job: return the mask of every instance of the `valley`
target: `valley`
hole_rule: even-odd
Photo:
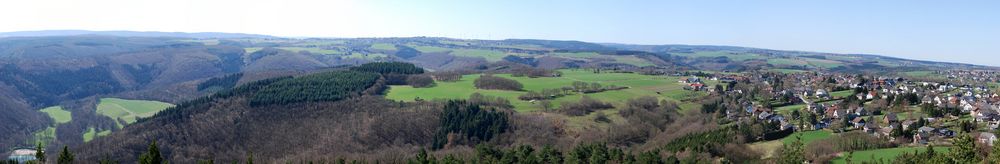
[[[789,158],[786,152],[795,151],[808,160],[831,162],[919,159],[908,154],[932,145],[940,152],[953,152],[964,142],[987,144],[960,134],[985,134],[993,131],[994,115],[980,113],[1000,108],[995,91],[1000,75],[995,67],[911,60],[870,55],[771,50],[756,48],[721,46],[599,44],[586,42],[523,39],[485,40],[422,37],[400,38],[291,38],[263,37],[219,38],[163,38],[92,36],[55,36],[0,39],[0,64],[0,95],[13,115],[48,119],[3,120],[27,129],[4,129],[0,147],[21,148],[44,144],[43,150],[53,152],[64,146],[86,161],[110,158],[133,163],[153,140],[171,161],[187,164],[202,161],[239,161],[251,154],[260,161],[319,161],[337,159],[398,163],[420,159],[420,152],[430,151],[429,156],[466,162],[476,160],[506,163],[507,153],[535,154],[542,153],[559,154],[562,161],[598,158],[578,152],[611,152],[604,161],[614,163],[640,160],[689,161],[772,162]]]

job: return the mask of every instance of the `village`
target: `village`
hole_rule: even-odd
[[[757,95],[771,95],[769,99],[752,101],[740,100],[742,111],[727,110],[725,118],[734,121],[756,120],[777,123],[779,130],[787,134],[795,132],[818,131],[827,131],[835,133],[858,131],[904,146],[939,145],[950,145],[950,139],[960,133],[972,134],[979,144],[992,146],[997,139],[996,132],[1000,126],[1000,95],[997,94],[995,86],[986,85],[997,81],[997,73],[987,71],[939,71],[949,77],[944,80],[912,80],[896,76],[881,76],[837,73],[811,73],[777,74],[762,72],[746,73],[742,75],[726,74],[710,74],[700,77],[694,76],[677,81],[686,85],[685,89],[715,94],[719,92],[721,86],[706,86],[702,79],[718,81],[722,84],[731,84],[723,90],[728,94],[747,94],[742,88],[730,83],[751,82],[764,82],[751,89],[759,89]]]

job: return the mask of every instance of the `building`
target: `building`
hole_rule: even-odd
[[[36,160],[35,155],[37,151],[33,149],[28,149],[24,148],[22,149],[17,149],[13,150],[7,160],[11,160],[18,161],[19,163],[23,163],[29,161]]]

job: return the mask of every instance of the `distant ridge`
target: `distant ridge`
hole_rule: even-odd
[[[169,37],[190,38],[205,39],[218,38],[222,39],[237,38],[275,38],[274,36],[255,34],[232,33],[212,32],[197,32],[193,33],[177,32],[165,32],[143,31],[100,31],[78,30],[42,30],[40,31],[28,31],[6,32],[0,33],[0,38],[5,37],[33,37],[56,36],[96,35],[118,36],[123,37]]]

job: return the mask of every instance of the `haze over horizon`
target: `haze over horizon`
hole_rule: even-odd
[[[733,1],[645,1],[625,3],[602,1],[529,1],[525,0],[481,2],[435,0],[431,1],[321,1],[299,0],[271,1],[246,1],[226,0],[205,2],[192,0],[171,1],[161,0],[104,0],[92,1],[40,0],[7,2],[0,6],[0,21],[9,22],[0,26],[0,31],[79,30],[109,31],[113,30],[183,32],[226,32],[270,35],[288,37],[402,37],[423,36],[471,39],[503,39],[514,38],[587,41],[585,42],[657,45],[668,44],[723,45],[773,49],[841,53],[875,54],[912,59],[1000,66],[995,48],[1000,42],[1000,11],[993,9],[1000,1],[965,1],[958,3],[931,1],[849,1],[827,2],[779,1],[755,2]]]

